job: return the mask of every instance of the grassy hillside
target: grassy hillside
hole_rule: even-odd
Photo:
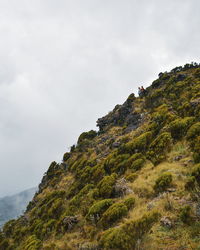
[[[146,91],[145,96],[136,98],[132,93],[123,105],[117,105],[112,112],[97,121],[99,132],[91,131],[82,133],[78,139],[77,145],[71,146],[71,151],[64,154],[62,164],[52,162],[41,182],[38,192],[28,206],[25,214],[18,219],[8,222],[0,235],[0,249],[16,249],[20,250],[47,249],[85,249],[89,250],[102,249],[147,249],[200,249],[200,66],[196,64],[187,64],[183,67],[177,67],[170,72],[160,73],[158,77]]]

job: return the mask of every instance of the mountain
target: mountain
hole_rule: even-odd
[[[62,163],[52,162],[43,177],[37,192],[22,216],[5,224],[0,235],[0,249],[13,249],[17,250],[46,249],[52,250],[61,249],[85,249],[89,250],[106,249],[123,250],[142,249],[146,250],[161,249],[200,249],[200,90],[200,64],[193,63],[177,67],[168,72],[160,73],[157,79],[138,98],[132,93],[122,105],[117,105],[109,114],[97,120],[98,132],[92,131],[82,133],[77,140],[77,144],[72,146],[70,151],[64,154]]]
[[[38,188],[32,188],[11,196],[7,196],[3,198],[0,198],[0,227],[6,222],[9,220],[16,218],[22,214],[26,208],[26,207],[33,197],[37,189]]]

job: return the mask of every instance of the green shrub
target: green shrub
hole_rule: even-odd
[[[199,163],[200,161],[200,136],[199,136],[193,141],[192,146],[192,148],[194,153],[193,155],[194,161],[195,163]]]
[[[104,164],[104,168],[106,172],[110,174],[114,172],[117,173],[123,174],[124,173],[126,169],[128,164],[127,162],[128,158],[129,160],[130,154],[118,154],[115,152],[111,154],[110,154],[106,160],[105,160]]]
[[[153,135],[157,135],[164,126],[169,123],[175,119],[176,119],[176,117],[173,113],[169,111],[169,107],[165,104],[164,104],[160,106],[156,109],[156,111],[151,116],[151,122],[149,126],[149,131],[153,132]]]
[[[91,140],[97,136],[97,132],[93,130],[88,131],[90,132],[84,132],[79,136],[78,140],[78,144],[82,143],[85,139],[90,140]]]
[[[198,136],[200,136],[200,122],[196,122],[198,123],[193,124],[189,129],[187,133],[187,139],[191,139],[190,140],[194,139]]]
[[[41,249],[42,245],[41,241],[38,239],[37,239],[35,235],[32,235],[28,237],[22,245],[21,249],[26,250],[37,250]]]
[[[144,164],[145,160],[143,159],[138,159],[134,161],[132,162],[134,163],[132,163],[130,168],[135,171],[140,170]]]
[[[98,183],[97,187],[99,190],[99,196],[104,198],[108,198],[112,197],[112,196],[114,193],[114,187],[116,180],[116,176],[117,178],[116,174],[113,174],[109,176],[106,176]]]
[[[190,212],[191,212],[191,208],[188,204],[187,206],[184,206],[184,207],[180,209],[180,218],[182,222],[186,223],[190,223],[191,219]]]
[[[85,199],[86,194],[92,189],[94,188],[94,185],[93,184],[89,184],[87,185],[83,188],[82,188],[80,192],[70,200],[69,205],[76,206],[74,207],[79,207],[81,203],[82,200]]]
[[[103,199],[105,200],[98,201],[92,205],[92,206],[89,210],[88,215],[87,213],[86,219],[90,220],[94,220],[95,223],[99,220],[103,213],[113,204],[113,200],[111,199]]]
[[[15,224],[16,224],[16,220],[12,220],[8,221],[8,222],[4,224],[3,229],[3,231],[6,237],[10,237],[13,233]]]
[[[105,228],[107,228],[111,226],[118,221],[123,217],[127,215],[128,211],[128,209],[126,205],[122,202],[118,203],[116,203],[109,207],[104,213],[101,220],[100,219],[100,224]]]
[[[134,181],[138,176],[138,175],[134,173],[130,173],[132,174],[129,174],[125,177],[127,181],[131,182],[135,182]]]
[[[68,152],[66,152],[63,156],[63,162],[65,162],[70,158],[71,154]]]
[[[200,164],[196,164],[193,169],[191,175],[192,176],[194,177],[198,184],[199,186],[200,184]]]
[[[134,206],[135,200],[133,197],[131,197],[117,203],[115,203],[112,205],[104,212],[102,217],[99,223],[105,228],[107,228],[109,227],[120,220],[123,217],[127,215],[129,209],[130,209]]]
[[[153,188],[154,188],[155,192],[162,192],[164,191],[171,185],[172,181],[172,177],[171,173],[165,173],[163,174],[159,177],[157,179]]]
[[[126,250],[135,249],[138,240],[140,239],[150,230],[154,223],[158,220],[159,214],[154,212],[154,213],[147,214],[145,215],[141,218],[135,221],[131,220],[125,223],[121,226],[112,228],[105,231],[100,239],[100,248],[105,249]]]
[[[63,199],[59,198],[57,199],[53,201],[55,202],[53,202],[51,207],[48,210],[48,218],[55,218],[55,219],[59,218],[59,217],[61,214],[63,210]]]
[[[171,146],[172,142],[171,134],[166,132],[165,132],[161,134],[150,144],[148,155],[147,153],[149,159],[152,160],[153,163],[157,164],[161,162],[161,161],[165,159],[166,154],[169,150]]]
[[[146,132],[141,135],[135,138],[129,142],[119,147],[119,153],[135,153],[135,151],[144,152],[145,152],[150,142],[152,137],[152,133],[150,132]]]
[[[0,241],[0,249],[5,250],[9,249],[9,244],[10,246],[8,239],[2,239],[4,240]]]
[[[133,207],[135,203],[135,199],[133,197],[129,197],[131,198],[128,198],[123,201],[126,206],[127,206],[128,210],[132,208]]]
[[[185,188],[187,190],[191,190],[192,191],[194,189],[195,185],[195,177],[193,176],[189,176],[191,177],[188,177],[187,181],[186,179]]]
[[[169,124],[169,128],[172,136],[174,139],[179,139],[183,137],[186,133],[188,129],[192,124],[194,121],[194,117],[186,117],[182,119],[180,118],[173,121]]]

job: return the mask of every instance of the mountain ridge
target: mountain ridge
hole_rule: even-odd
[[[83,132],[79,137],[76,145],[72,146],[70,151],[64,154],[62,163],[52,162],[42,179],[38,190],[23,216],[17,219],[6,223],[0,236],[0,249],[117,249],[198,249],[200,244],[199,235],[200,225],[199,221],[200,217],[200,125],[200,64],[192,63],[174,68],[169,72],[159,73],[159,77],[147,88],[144,96],[140,97],[131,94],[123,104],[115,106],[113,110],[97,121],[98,131]]]

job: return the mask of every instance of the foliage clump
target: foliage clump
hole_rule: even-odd
[[[167,132],[164,132],[158,136],[150,145],[149,148],[148,157],[153,163],[157,164],[164,160],[166,156],[166,154],[169,150],[172,144],[172,139],[171,134]]]
[[[42,245],[42,242],[40,240],[39,241],[35,235],[32,235],[28,237],[22,245],[22,249],[27,250],[37,250],[41,249]]]
[[[98,201],[91,206],[88,213],[86,217],[87,219],[95,222],[96,223],[100,218],[105,211],[113,204],[113,200],[111,199],[103,199],[105,200]]]
[[[200,136],[200,122],[196,122],[198,123],[193,124],[189,129],[187,133],[187,138],[190,140],[194,139],[198,136]]]
[[[180,209],[180,218],[182,222],[187,224],[191,222],[191,217],[190,213],[191,211],[191,207],[188,205],[185,206]]]
[[[153,188],[154,188],[155,192],[161,192],[165,191],[169,186],[170,188],[170,186],[172,182],[172,174],[170,173],[165,173],[163,174],[159,177],[157,179]]]
[[[115,223],[119,221],[120,219],[128,214],[129,208],[130,210],[133,206],[135,202],[134,198],[130,197],[132,198],[128,198],[125,200],[124,201],[115,203],[108,208],[103,214],[102,219],[101,217],[100,224],[105,228],[107,228],[111,226]]]
[[[116,222],[122,218],[122,217],[126,216],[128,212],[128,208],[127,207],[123,202],[118,202],[120,203],[116,203],[111,206],[106,211],[103,215],[101,220],[100,221],[101,225],[105,228],[107,228],[111,226]]]
[[[100,247],[104,249],[108,249],[125,250],[134,249],[136,246],[138,239],[140,239],[150,230],[154,223],[158,220],[159,214],[155,212],[153,212],[145,215],[139,219],[135,220],[131,220],[123,224],[122,226],[109,229],[104,232],[100,240]]]
[[[97,136],[97,132],[93,130],[88,131],[90,132],[84,132],[79,136],[78,140],[78,144],[82,143],[84,140],[91,140]]]
[[[123,145],[119,148],[119,152],[122,153],[130,153],[132,154],[138,152],[145,152],[150,142],[152,137],[152,133],[150,132],[146,132],[135,138],[129,142]]]
[[[173,121],[169,124],[170,131],[173,138],[175,139],[179,139],[183,137],[186,133],[188,129],[192,124],[194,121],[194,117],[187,117],[183,118],[179,118]]]
[[[114,194],[114,187],[116,180],[117,175],[115,174],[113,174],[109,176],[105,176],[98,184],[97,187],[99,191],[99,196],[103,198],[109,198],[113,196]]]

